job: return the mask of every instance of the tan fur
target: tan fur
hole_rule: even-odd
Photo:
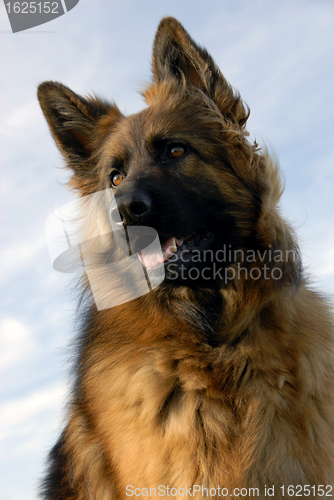
[[[328,485],[327,493],[333,495],[334,477],[334,395],[333,320],[327,301],[308,286],[295,259],[297,250],[293,233],[281,216],[277,206],[282,190],[278,166],[268,153],[249,143],[244,127],[249,113],[204,50],[197,47],[175,19],[167,18],[161,22],[156,38],[153,61],[154,82],[144,93],[149,108],[127,119],[114,107],[100,101],[78,101],[78,96],[58,84],[41,84],[39,97],[51,129],[73,172],[71,184],[82,196],[107,188],[108,158],[124,158],[124,143],[132,152],[137,176],[146,175],[149,167],[151,179],[171,185],[169,173],[163,173],[147,156],[154,137],[183,131],[184,138],[196,136],[196,146],[204,155],[199,159],[185,158],[182,173],[189,180],[202,172],[208,185],[214,184],[230,208],[230,215],[235,219],[238,233],[246,240],[255,237],[260,249],[279,249],[287,258],[277,264],[285,277],[278,281],[241,279],[221,287],[219,292],[223,306],[219,324],[215,331],[216,346],[204,341],[202,323],[196,318],[200,308],[209,310],[214,299],[214,291],[195,291],[187,286],[160,288],[129,303],[99,312],[92,304],[85,319],[77,363],[76,382],[65,431],[52,461],[56,464],[48,476],[45,497],[49,500],[126,500],[126,487],[153,489],[150,498],[163,498],[158,493],[159,484],[177,489],[199,485],[205,488],[227,488],[231,499],[241,498],[234,488],[259,488],[259,497],[249,490],[242,498],[267,498],[266,488],[275,486],[275,499],[286,498],[288,485],[315,486],[315,498],[323,497],[316,488]],[[62,128],[54,118],[52,107],[56,95],[65,103],[65,93],[74,110],[71,123]],[[166,59],[159,55],[161,43],[173,62],[177,54],[180,67],[179,80],[171,76]],[[75,130],[74,140],[80,143],[80,154],[74,155],[68,133]],[[250,271],[260,264],[258,260],[243,265]],[[73,104],[86,116],[78,127],[79,115]],[[264,262],[271,268],[273,260],[266,256]],[[195,498],[214,498],[205,492]],[[262,201],[256,214],[257,200]],[[100,110],[93,112],[95,102]]]
[[[182,324],[170,326],[160,320],[158,326],[152,313],[143,325],[141,308],[147,308],[144,297],[138,311],[131,309],[131,325],[127,325],[131,348],[117,337],[118,325],[129,317],[128,307],[118,311],[113,328],[113,338],[107,343],[101,343],[100,339],[91,345],[87,361],[92,367],[86,369],[83,385],[89,404],[89,414],[96,428],[94,460],[103,452],[108,463],[115,463],[119,497],[124,498],[125,485],[158,488],[159,484],[179,488],[185,485],[199,484],[212,487],[222,485],[227,488],[258,487],[264,492],[264,485],[333,484],[333,375],[330,363],[331,336],[330,319],[322,302],[314,293],[302,288],[294,298],[289,293],[270,299],[265,307],[254,302],[243,321],[243,328],[249,327],[248,336],[238,343],[238,348],[224,347],[212,349],[200,344],[200,340]],[[86,442],[81,443],[83,433],[93,436],[82,422],[79,437],[75,431],[78,409],[76,405],[68,430],[68,447],[75,477],[83,467],[86,476],[94,461],[84,467],[88,451]],[[231,322],[235,324],[234,314],[240,315],[240,303],[231,303]],[[101,478],[98,474],[89,485],[94,492]],[[234,329],[229,324],[225,326],[230,336]],[[165,401],[169,394],[168,419]],[[157,339],[157,326],[164,333]],[[96,498],[114,498],[111,494]],[[281,498],[278,491],[274,498]]]

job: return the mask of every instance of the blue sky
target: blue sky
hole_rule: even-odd
[[[206,46],[231,84],[238,89],[251,109],[248,131],[261,143],[266,143],[276,151],[286,182],[286,190],[282,200],[282,211],[297,230],[304,260],[315,286],[333,295],[334,271],[334,126],[334,3],[330,0],[171,0],[167,2],[136,0],[80,0],[79,4],[67,14],[45,25],[12,35],[3,3],[0,4],[0,73],[1,223],[0,273],[1,287],[0,336],[0,500],[37,499],[36,487],[43,470],[43,462],[61,427],[62,408],[66,401],[75,301],[70,279],[51,268],[44,232],[44,221],[52,211],[72,199],[63,186],[66,178],[61,157],[53,143],[36,99],[36,87],[41,81],[50,79],[61,81],[79,93],[95,92],[116,101],[123,112],[134,113],[144,105],[137,90],[150,78],[151,47],[158,22],[165,14],[177,17],[197,42]]]

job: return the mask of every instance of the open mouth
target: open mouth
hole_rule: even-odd
[[[168,261],[173,255],[173,262],[174,262],[186,254],[187,256],[187,261],[189,261],[189,254],[196,252],[194,251],[200,252],[209,248],[213,240],[214,236],[212,232],[207,230],[203,230],[182,238],[172,237],[161,243],[161,251],[157,252],[158,251],[153,252],[148,250],[143,250],[138,253],[140,262],[147,268],[153,268],[160,264]]]

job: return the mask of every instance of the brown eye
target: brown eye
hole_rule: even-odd
[[[186,153],[186,149],[184,146],[180,145],[172,145],[169,149],[169,156],[173,158],[178,158],[182,156]]]
[[[122,183],[123,179],[123,175],[119,172],[113,172],[111,175],[111,179],[113,186],[117,187],[118,186]]]

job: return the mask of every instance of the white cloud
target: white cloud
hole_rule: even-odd
[[[0,324],[0,371],[10,367],[13,365],[19,363],[23,359],[29,357],[36,349],[36,345],[27,326],[13,318],[4,318]]]
[[[1,427],[0,439],[8,439],[11,435],[15,436],[19,430],[30,422],[38,421],[40,415],[51,410],[53,410],[58,413],[60,408],[64,405],[67,394],[66,386],[59,384],[43,390],[37,391],[25,397],[9,401],[2,405],[0,409],[0,429]]]
[[[32,125],[31,123],[38,120],[40,116],[40,112],[37,106],[35,100],[31,100],[18,107],[11,112],[7,119],[5,119],[6,124],[8,123],[10,127],[14,127],[25,128]]]
[[[0,250],[0,274],[3,282],[5,282],[20,272],[30,264],[31,262],[36,260],[41,252],[46,250],[46,239],[43,233],[40,236],[33,239],[25,239],[27,240],[16,239]]]
[[[326,252],[324,256],[324,260],[323,264],[322,273],[324,275],[328,275],[330,274],[334,276],[334,244],[333,244],[331,249]]]

